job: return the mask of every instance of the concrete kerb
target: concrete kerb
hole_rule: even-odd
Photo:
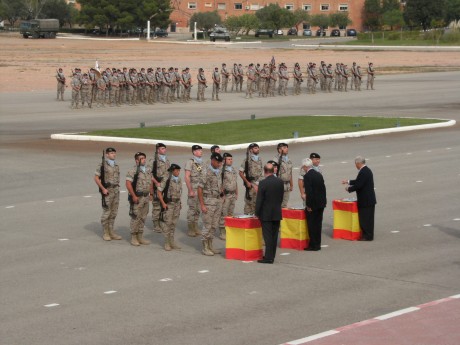
[[[327,44],[329,45],[321,44],[292,44],[293,47],[300,47],[313,49],[330,50],[380,50],[403,51],[460,51],[460,46],[380,46],[358,45],[339,45]]]
[[[339,139],[350,138],[358,138],[373,135],[411,131],[447,127],[456,125],[456,120],[439,119],[447,121],[440,123],[400,127],[354,132],[343,133],[290,139],[282,139],[258,142],[259,146],[263,147],[276,145],[280,142],[291,144],[313,142]],[[154,145],[159,142],[161,142],[168,146],[189,148],[195,144],[199,144],[205,149],[210,149],[213,144],[208,144],[192,142],[173,141],[158,139],[149,139],[127,138],[116,137],[96,136],[84,135],[85,131],[81,133],[70,133],[52,134],[50,139],[59,140],[92,141],[109,142],[130,143]],[[246,149],[250,143],[243,143],[232,145],[220,145],[221,149],[225,151],[229,151],[242,149]]]

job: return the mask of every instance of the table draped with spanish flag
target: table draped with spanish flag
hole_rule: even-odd
[[[355,201],[333,200],[333,239],[359,240],[361,237],[361,231],[359,221],[357,202]]]
[[[303,250],[309,245],[308,226],[307,226],[305,210],[303,209],[292,209],[282,208],[282,214],[283,218],[281,222],[280,231],[280,248],[286,248],[299,250]]]
[[[252,261],[262,259],[263,255],[262,244],[262,233],[261,224],[258,218],[253,217],[247,218],[225,217],[226,241],[226,259],[240,260],[247,261]]]

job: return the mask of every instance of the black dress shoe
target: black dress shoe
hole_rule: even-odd
[[[308,247],[303,250],[307,251],[318,251],[322,249],[319,248]]]
[[[360,241],[372,241],[366,238],[362,238],[364,237],[361,238],[357,240]]]
[[[269,264],[273,264],[274,261],[272,260],[263,259],[256,261],[259,263]]]

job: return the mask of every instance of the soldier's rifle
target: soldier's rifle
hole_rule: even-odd
[[[100,174],[100,179],[101,185],[105,188],[106,188],[105,175],[105,157],[104,150],[102,150],[102,160]],[[103,193],[102,188],[99,187],[99,192],[101,195],[102,208],[107,208],[106,199],[105,201],[105,196]]]
[[[137,186],[138,178],[140,170],[140,162],[138,162],[136,163],[137,167],[136,172],[131,183],[131,184],[134,194],[136,194],[137,190]],[[128,201],[130,205],[129,214],[130,216],[134,216],[134,202],[131,194],[128,194]]]
[[[248,148],[246,153],[246,157],[244,173],[248,182],[251,183],[254,178],[251,175],[250,177],[249,160],[249,148]],[[245,197],[247,200],[251,200],[252,199],[250,195],[250,189],[252,188],[252,184],[249,188],[245,182],[245,188],[246,190]]]
[[[169,188],[173,170],[172,169],[169,173],[168,178],[166,182],[164,190],[162,192],[162,198],[165,204],[167,204],[171,201],[168,197]],[[165,209],[161,204],[161,209],[160,213],[159,220],[164,222],[164,212],[166,211],[166,207]]]
[[[152,173],[155,180],[160,183],[162,178],[158,177],[158,147],[155,148],[154,161],[152,167]],[[157,200],[158,198],[157,193],[156,195],[157,187],[155,183],[153,190],[154,190],[154,194],[153,196],[154,200]]]

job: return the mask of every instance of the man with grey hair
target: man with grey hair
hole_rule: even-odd
[[[355,180],[342,180],[342,184],[346,184],[345,190],[349,192],[356,192],[357,196],[358,210],[359,221],[362,234],[360,241],[372,241],[374,237],[374,220],[376,200],[374,186],[373,173],[366,165],[366,160],[360,156],[355,157],[355,165],[359,172]]]
[[[327,204],[326,193],[326,189],[322,175],[313,168],[313,163],[311,159],[308,158],[303,160],[302,164],[302,168],[305,172],[304,179],[304,188],[307,220],[309,239],[309,246],[303,250],[310,251],[317,251],[321,250],[321,239],[322,225],[324,209]]]

